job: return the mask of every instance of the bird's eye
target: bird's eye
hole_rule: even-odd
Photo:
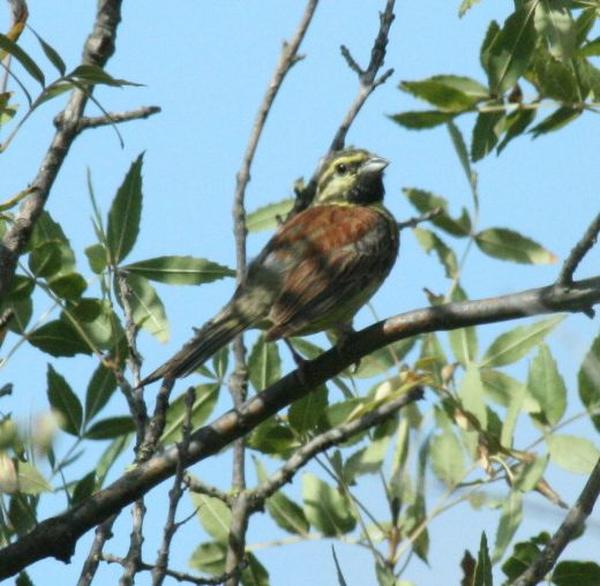
[[[336,170],[339,175],[345,175],[348,170],[347,165],[343,163],[339,163],[336,167]]]

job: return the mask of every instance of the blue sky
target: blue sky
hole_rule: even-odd
[[[125,2],[115,56],[106,68],[112,75],[145,84],[139,88],[100,88],[96,95],[108,111],[122,111],[142,105],[160,105],[164,112],[150,119],[120,126],[126,144],[122,150],[111,128],[85,132],[76,142],[53,189],[48,206],[70,238],[83,271],[86,266],[83,248],[94,242],[85,170],[89,167],[100,206],[105,212],[132,159],[145,150],[142,231],[130,261],[170,254],[191,254],[234,266],[231,209],[235,178],[257,109],[278,58],[282,41],[293,33],[305,3],[268,0],[201,2],[172,2]],[[394,76],[370,98],[348,136],[348,143],[369,149],[391,160],[386,176],[387,204],[399,220],[414,215],[401,192],[401,187],[420,187],[447,197],[454,212],[470,204],[469,189],[445,129],[410,133],[392,123],[386,115],[420,106],[397,89],[398,83],[440,73],[464,74],[484,82],[477,51],[490,18],[504,19],[513,3],[484,0],[462,19],[457,17],[458,1],[399,2],[391,32],[386,65],[395,68]],[[258,150],[247,195],[248,210],[290,196],[293,181],[300,176],[309,178],[357,91],[357,79],[339,55],[339,44],[346,44],[361,65],[367,62],[383,2],[322,0],[301,51],[307,57],[291,71],[271,112]],[[565,129],[532,142],[528,136],[514,141],[498,159],[494,154],[475,166],[480,178],[481,227],[508,226],[546,245],[562,260],[598,210],[600,135],[590,114]],[[463,549],[476,550],[482,529],[492,538],[498,518],[495,514],[476,515],[464,506],[441,517],[432,528],[431,570],[415,559],[405,576],[419,584],[437,584],[441,575],[456,584]],[[171,340],[163,346],[144,333],[139,340],[148,371],[163,361],[188,338],[192,325],[199,325],[216,312],[233,291],[233,280],[197,287],[158,287],[171,322]],[[421,251],[411,233],[404,232],[399,262],[373,303],[382,317],[425,305],[424,287],[443,294],[449,285],[439,264]],[[71,0],[60,3],[30,0],[30,25],[59,51],[70,68],[76,66],[92,21],[96,3]],[[3,198],[24,188],[33,177],[52,134],[51,122],[60,101],[52,101],[35,113],[3,156],[0,179]],[[525,266],[488,259],[474,249],[468,259],[463,284],[471,297],[491,296],[551,283],[559,266]],[[335,583],[335,570],[327,541],[263,550],[257,554],[270,571],[273,584]],[[3,377],[16,383],[11,408],[24,420],[45,408],[45,363],[24,344],[5,368]],[[599,326],[583,316],[572,316],[551,336],[550,343],[569,388],[570,410],[579,411],[575,382],[577,368]],[[351,585],[374,583],[371,558],[356,546],[336,545],[340,563]],[[50,574],[73,584],[93,534],[79,541],[73,565],[44,561],[29,572],[37,584]],[[562,517],[536,496],[530,496],[521,538],[541,529],[554,530]],[[146,558],[152,561],[158,544],[153,538],[165,517],[167,485],[148,497]],[[52,361],[76,389],[85,389],[94,362],[84,357],[75,363]],[[196,466],[194,472],[225,489],[229,483],[229,456]],[[172,564],[184,569],[190,544],[204,539],[199,525],[192,521],[182,531]],[[573,500],[585,480],[551,470],[549,476],[566,500]],[[250,544],[285,537],[264,518],[254,517],[249,534]],[[114,530],[124,535],[110,542],[106,550],[124,554],[129,530],[129,515],[125,513]],[[580,276],[596,274],[600,253],[595,249],[581,266]],[[482,349],[507,325],[479,328]],[[258,252],[269,234],[250,235],[248,246],[251,257]],[[22,45],[36,57],[42,58],[32,35],[25,32]],[[361,495],[377,494],[374,479],[367,476]],[[110,568],[100,583],[112,583],[120,571]],[[38,319],[50,304],[40,297],[35,313]],[[588,424],[568,428],[569,433],[590,434]],[[365,310],[358,316],[357,326],[369,324],[372,317]],[[228,409],[229,399],[224,392],[215,413]],[[126,405],[115,396],[113,413],[123,413]],[[459,123],[468,137],[473,119]],[[597,544],[599,536],[597,524],[588,537]],[[516,377],[526,373],[526,361],[514,371]],[[431,495],[439,495],[442,489],[432,480]],[[297,481],[289,493],[300,495]],[[56,497],[55,512],[65,504]],[[141,575],[138,583],[146,584],[150,577]],[[89,459],[81,474],[93,467]],[[67,450],[68,439],[58,444]],[[17,342],[13,337],[3,349]]]

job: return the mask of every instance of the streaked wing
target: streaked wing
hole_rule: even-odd
[[[266,263],[281,261],[292,253],[297,261],[287,272],[279,295],[268,315],[273,325],[267,334],[269,339],[273,339],[330,328],[349,320],[381,284],[391,269],[396,258],[398,249],[398,233],[394,222],[381,212],[369,207],[329,205],[310,208],[295,218],[273,239],[270,254],[272,258],[265,258]]]

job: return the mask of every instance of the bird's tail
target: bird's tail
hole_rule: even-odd
[[[178,378],[186,376],[198,367],[241,332],[252,324],[252,319],[235,311],[235,305],[229,304],[218,315],[196,331],[194,337],[188,342],[168,361],[142,380],[138,386],[143,386],[165,377]]]

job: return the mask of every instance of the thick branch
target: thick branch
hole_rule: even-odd
[[[586,520],[592,511],[600,493],[600,461],[599,459],[575,505],[570,510],[563,522],[544,549],[532,564],[512,585],[517,586],[532,586],[540,582],[556,563],[560,555],[570,541],[580,534]]]
[[[56,132],[40,166],[37,175],[31,185],[33,194],[25,201],[12,225],[6,233],[0,246],[0,300],[9,291],[16,268],[18,259],[25,249],[36,221],[43,210],[53,184],[64,161],[78,133],[78,125],[87,102],[90,89],[87,94],[76,88],[72,93],[65,109],[62,114],[63,122],[61,126]],[[121,0],[99,0],[94,27],[85,44],[83,54],[83,63],[103,67],[114,52],[117,27],[121,19]]]
[[[458,302],[408,312],[377,323],[355,334],[342,350],[337,347],[304,364],[301,375],[297,370],[290,373],[276,383],[250,399],[239,408],[231,410],[192,434],[186,462],[188,466],[215,454],[256,427],[260,423],[372,352],[393,342],[426,332],[455,329],[470,326],[563,311],[578,312],[600,302],[600,276],[575,283],[569,288],[551,286],[488,299]],[[40,523],[29,533],[0,551],[0,579],[13,575],[37,560],[52,557],[68,561],[80,536],[175,473],[179,460],[177,447],[173,447],[141,464],[104,489],[96,493],[69,511]]]

